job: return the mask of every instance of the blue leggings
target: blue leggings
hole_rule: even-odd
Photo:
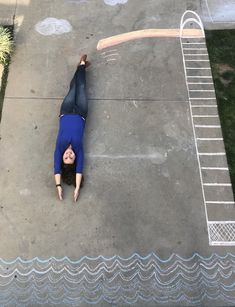
[[[78,114],[85,118],[86,119],[88,111],[88,105],[86,91],[86,70],[85,65],[79,65],[70,83],[70,88],[68,93],[65,97],[61,105],[60,111],[60,115],[69,114]]]

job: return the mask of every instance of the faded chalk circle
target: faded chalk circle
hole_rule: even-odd
[[[118,4],[124,4],[128,2],[128,0],[104,0],[104,3],[111,6],[114,6]]]
[[[48,36],[51,35],[59,35],[70,32],[72,30],[72,26],[71,25],[67,20],[63,19],[58,19],[51,17],[50,17],[38,22],[35,26],[35,30],[42,35]]]

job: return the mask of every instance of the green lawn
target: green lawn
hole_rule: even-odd
[[[7,84],[7,80],[9,68],[10,60],[10,55],[8,55],[4,66],[4,70],[2,78],[2,80],[0,80],[1,85],[0,88],[0,122],[1,120],[2,114],[2,110],[4,98],[6,88]],[[3,26],[3,27],[8,29],[11,35],[12,40],[13,40],[14,34],[14,27],[12,26]]]
[[[234,193],[235,195],[235,30],[216,30],[212,31],[206,31],[206,38],[209,55],[211,64],[217,99],[219,112],[222,128],[225,145]]]

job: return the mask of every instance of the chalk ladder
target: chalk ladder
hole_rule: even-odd
[[[204,28],[200,18],[194,11],[186,11],[181,18],[180,35],[180,40],[183,58],[185,76],[188,94],[191,118],[195,142],[197,156],[204,204],[210,245],[235,245],[235,205],[229,173],[222,133],[219,117],[213,81],[209,59],[206,45]],[[184,36],[184,29],[187,24],[187,27],[201,28],[201,35],[196,37]]]

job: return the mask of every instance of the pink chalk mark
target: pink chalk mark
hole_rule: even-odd
[[[160,37],[180,37],[180,29],[145,29],[143,30],[135,31],[121,34],[103,39],[98,42],[97,46],[97,50],[101,50],[112,46],[118,45],[125,42],[129,41],[143,38]],[[202,30],[198,29],[183,29],[181,37],[204,37]]]

